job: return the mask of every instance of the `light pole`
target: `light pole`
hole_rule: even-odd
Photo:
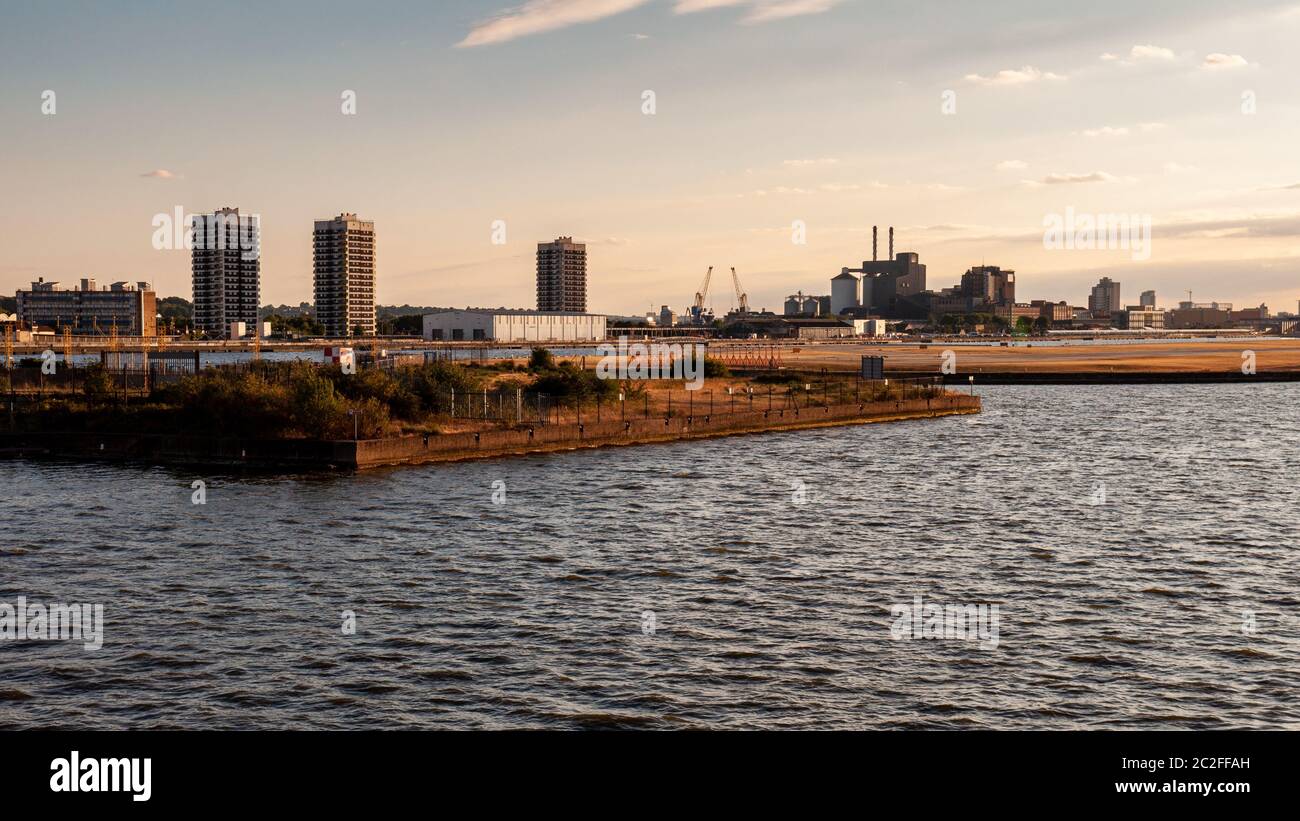
[[[354,441],[359,441],[359,418],[356,409],[350,409],[347,414],[354,419]]]
[[[970,395],[973,396],[974,384],[975,379],[974,375],[969,375],[968,379],[970,387]]]

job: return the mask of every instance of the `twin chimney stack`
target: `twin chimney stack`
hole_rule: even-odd
[[[873,226],[872,257],[873,262],[878,261],[878,226]],[[889,253],[888,260],[894,260],[894,227],[889,227],[888,249]]]

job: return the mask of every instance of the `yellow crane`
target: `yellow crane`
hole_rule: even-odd
[[[742,315],[746,315],[750,313],[747,293],[743,291],[734,265],[731,270],[737,301],[739,313]]]
[[[713,266],[709,266],[706,276],[699,290],[695,293],[691,313],[692,318],[697,324],[701,322],[704,315],[705,303],[707,297],[713,269]]]

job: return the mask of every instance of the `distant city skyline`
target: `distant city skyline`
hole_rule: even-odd
[[[1108,0],[1062,11],[1027,2],[927,5],[826,0],[470,0],[433,5],[397,0],[376,16],[344,15],[345,4],[178,8],[145,2],[41,4],[9,9],[0,36],[0,161],[8,195],[1,203],[0,293],[11,295],[34,280],[151,281],[159,296],[191,296],[191,254],[150,247],[155,214],[211,214],[231,202],[261,219],[261,303],[294,304],[313,300],[312,224],[328,214],[361,213],[384,228],[384,260],[376,282],[376,304],[531,306],[537,243],[566,235],[587,246],[587,308],[617,315],[685,308],[709,265],[739,270],[753,308],[780,311],[788,293],[826,294],[831,276],[871,258],[871,225],[896,225],[896,251],[919,253],[933,287],[947,287],[976,265],[1017,270],[1017,300],[1051,299],[1082,305],[1101,276],[1123,283],[1126,294],[1155,290],[1169,306],[1187,297],[1294,312],[1300,293],[1300,173],[1291,143],[1299,130],[1300,6],[1292,2],[1155,2],[1138,8]],[[1044,219],[1068,211],[1151,216],[1150,259],[1117,250],[1050,250],[1043,245]],[[720,315],[735,298],[723,287],[710,300]],[[192,47],[207,39],[224,43],[220,52]]]

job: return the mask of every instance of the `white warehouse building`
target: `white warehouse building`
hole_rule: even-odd
[[[604,341],[606,334],[606,316],[590,314],[523,310],[487,309],[466,309],[445,311],[423,316],[423,339],[431,341],[442,341],[553,342],[564,341],[579,342]]]

